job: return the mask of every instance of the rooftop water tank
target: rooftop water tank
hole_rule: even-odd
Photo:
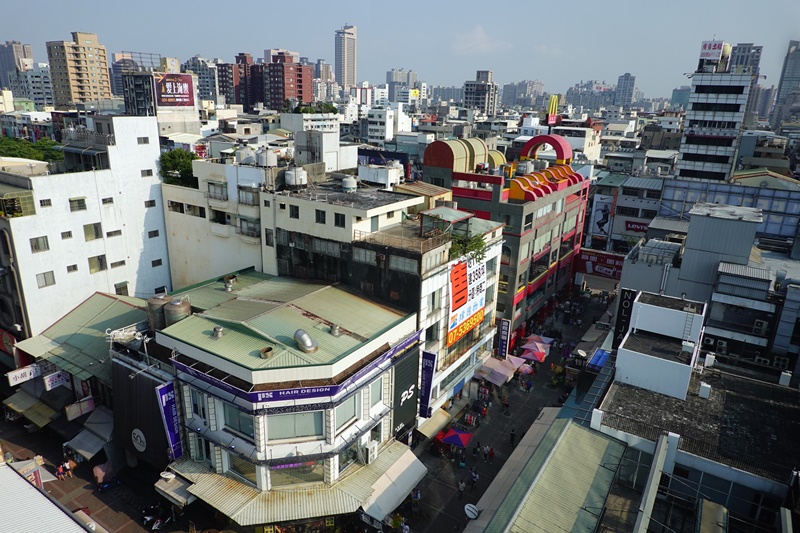
[[[147,306],[148,319],[150,330],[154,332],[165,328],[166,324],[165,319],[164,306],[170,302],[173,298],[164,293],[162,293],[148,299]]]
[[[295,167],[287,170],[286,169],[285,178],[286,185],[290,187],[294,187],[298,188],[307,186],[308,181],[307,172],[303,168]]]
[[[237,163],[247,165],[252,165],[256,163],[255,155],[255,151],[252,147],[246,146],[240,146],[236,151],[236,159]]]
[[[357,182],[356,178],[352,176],[347,176],[342,181],[342,190],[347,193],[355,193],[357,190]]]
[[[191,303],[187,300],[173,300],[163,307],[166,325],[168,327],[182,320],[191,314]]]
[[[255,155],[256,159],[256,165],[260,167],[267,167],[267,149],[264,147],[259,147],[256,151]]]

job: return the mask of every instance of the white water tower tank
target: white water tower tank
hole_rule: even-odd
[[[267,167],[267,149],[264,147],[259,147],[256,151],[255,155],[256,159],[256,165],[259,167]]]
[[[255,164],[255,151],[252,147],[246,146],[240,146],[236,151],[236,159],[237,163],[245,165],[251,165]]]
[[[271,150],[266,150],[266,167],[278,167],[278,155],[275,151]]]
[[[307,172],[303,168],[295,167],[286,170],[285,177],[285,181],[287,186],[292,187],[303,187],[307,186],[308,181]]]
[[[353,193],[357,191],[357,181],[355,177],[351,176],[348,176],[342,179],[342,190],[347,193]]]

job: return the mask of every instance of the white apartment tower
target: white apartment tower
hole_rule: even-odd
[[[208,100],[215,100],[219,93],[219,87],[216,61],[206,59],[196,55],[186,61],[181,66],[181,72],[191,72],[197,75],[197,95],[199,99]]]
[[[478,109],[488,116],[495,116],[498,102],[499,87],[497,83],[493,82],[493,75],[492,71],[486,70],[476,72],[476,79],[473,81],[466,81],[464,84],[464,107]]]
[[[9,72],[9,85],[15,97],[26,98],[32,100],[37,110],[44,110],[45,106],[54,106],[53,87],[49,65],[46,63],[37,63],[26,69],[18,69],[14,72]]]
[[[626,107],[630,107],[634,101],[636,90],[636,76],[629,73],[626,73],[620,76],[619,75],[615,93],[614,105]]]
[[[357,83],[357,27],[345,24],[341,29],[336,30],[335,35],[335,77],[338,84],[346,90]]]
[[[44,162],[23,160],[18,165],[1,163],[0,228],[2,247],[0,251],[0,328],[13,332],[21,339],[37,335],[97,291],[142,297],[169,290],[170,281],[158,162],[160,154],[156,117],[96,116],[89,120],[91,129],[67,129],[62,131],[65,160],[62,167],[50,167]]]
[[[678,175],[683,177],[723,181],[727,179],[736,165],[736,155],[740,133],[743,125],[752,78],[748,68],[740,67],[733,71],[728,71],[725,67],[728,44],[719,43],[724,51],[719,56],[718,60],[701,59],[698,71],[692,74],[692,87],[686,112],[684,132],[681,141]]]

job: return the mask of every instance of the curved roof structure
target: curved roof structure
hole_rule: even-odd
[[[556,164],[571,164],[573,157],[573,151],[567,140],[563,137],[558,135],[539,135],[529,140],[524,146],[521,153],[521,157],[536,159],[536,153],[541,146],[547,144],[553,147],[556,153]]]

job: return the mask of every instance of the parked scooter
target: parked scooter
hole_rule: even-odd
[[[97,491],[102,493],[114,487],[121,485],[121,481],[115,476],[113,476],[98,484]]]
[[[152,522],[153,522],[160,516],[163,511],[161,503],[156,504],[152,505],[145,508],[141,510],[143,524],[145,527]]]
[[[159,515],[155,520],[151,529],[151,531],[157,531],[176,520],[174,508],[171,504],[168,508],[162,505],[160,508],[161,511]]]

